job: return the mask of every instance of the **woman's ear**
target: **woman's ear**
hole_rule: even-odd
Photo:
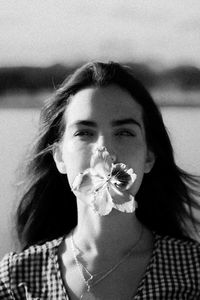
[[[144,174],[145,172],[146,174],[150,172],[152,169],[154,165],[155,161],[155,155],[151,150],[147,150],[147,156],[145,164]]]
[[[58,170],[61,174],[65,174],[67,173],[65,164],[63,159],[61,146],[58,144],[54,146],[53,151],[53,157]]]

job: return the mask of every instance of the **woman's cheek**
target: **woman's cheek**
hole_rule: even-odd
[[[65,165],[69,184],[71,186],[75,178],[78,174],[82,172],[86,169],[90,167],[91,151],[88,147],[84,147],[73,142],[73,141],[69,141],[63,145],[63,158]]]
[[[133,196],[137,196],[136,195],[139,190],[143,179],[143,175],[142,174],[138,174],[136,171],[136,174],[137,176],[135,181],[129,191],[130,191],[130,192]]]

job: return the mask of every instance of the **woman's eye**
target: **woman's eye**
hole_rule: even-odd
[[[134,137],[135,135],[136,134],[128,130],[122,130],[120,131],[119,131],[115,134],[118,136],[127,136],[127,137],[129,136],[132,137],[130,136]]]
[[[81,131],[77,131],[74,135],[76,136],[85,137],[89,136],[93,136],[93,133],[87,130],[79,130]]]

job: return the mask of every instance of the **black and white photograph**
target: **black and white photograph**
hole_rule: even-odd
[[[196,0],[56,0],[0,0],[0,300],[200,300],[200,1]]]

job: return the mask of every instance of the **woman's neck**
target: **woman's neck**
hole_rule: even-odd
[[[124,253],[133,247],[137,242],[142,230],[142,224],[139,222],[134,213],[123,213],[116,210],[112,210],[110,214],[106,216],[99,216],[89,208],[79,203],[78,208],[78,224],[73,234],[74,240],[77,246],[84,252],[90,252],[95,254],[99,256],[103,255],[108,257],[113,255],[121,257]]]

